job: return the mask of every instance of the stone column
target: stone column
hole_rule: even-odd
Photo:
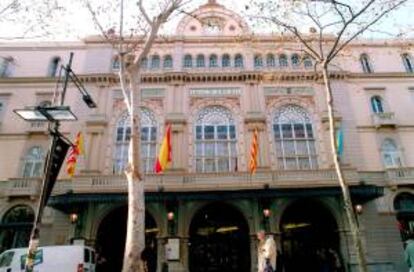
[[[172,165],[168,171],[185,172],[187,168],[187,149],[182,147],[188,147],[188,141],[187,137],[186,128],[187,119],[183,112],[184,96],[183,83],[178,81],[172,83],[168,92],[166,98],[167,102],[167,106],[165,122],[172,125],[172,148],[173,156]]]
[[[258,170],[261,169],[265,170],[270,168],[270,158],[269,145],[267,137],[267,130],[265,117],[261,113],[255,114],[251,113],[246,116],[245,120],[247,131],[247,145],[248,149],[247,151],[248,157],[248,161],[250,157],[250,150],[254,131],[257,127],[258,133],[258,144],[259,148],[258,159]]]

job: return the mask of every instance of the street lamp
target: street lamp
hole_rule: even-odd
[[[77,117],[72,112],[69,106],[64,106],[65,95],[69,81],[73,82],[82,96],[82,99],[89,108],[96,108],[96,104],[84,87],[79,79],[74,73],[71,68],[73,58],[73,54],[71,51],[68,65],[60,67],[65,71],[65,74],[61,99],[59,105],[53,106],[36,106],[12,110],[18,115],[26,121],[32,122],[33,121],[48,122],[52,125],[48,127],[51,138],[51,144],[50,149],[46,158],[40,193],[32,231],[30,237],[29,247],[25,267],[26,272],[33,272],[34,260],[39,240],[39,227],[41,220],[43,210],[50,196],[69,147],[73,145],[70,141],[59,132],[59,126],[61,121],[76,121]]]
[[[26,121],[47,121],[51,122],[64,121],[76,121],[77,118],[72,112],[68,106],[45,107],[37,106],[35,107],[27,107],[23,109],[14,109],[13,111],[19,116]]]

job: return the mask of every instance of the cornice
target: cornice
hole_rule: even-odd
[[[192,82],[212,83],[217,82],[243,82],[247,83],[256,82],[278,82],[282,81],[286,82],[293,81],[318,81],[322,78],[321,73],[305,71],[240,71],[226,72],[214,70],[214,71],[203,70],[199,72],[171,72],[159,73],[143,72],[141,83],[154,84],[166,83],[169,84],[184,84]],[[366,74],[364,73],[352,73],[340,71],[333,71],[330,75],[332,80],[361,79],[383,79],[404,78],[409,79],[414,78],[414,73],[391,72]],[[56,84],[56,78],[46,77],[12,77],[10,78],[0,78],[0,86],[20,84]],[[98,74],[89,74],[79,75],[80,80],[85,83],[108,84],[117,84],[119,80],[117,73],[100,73]]]

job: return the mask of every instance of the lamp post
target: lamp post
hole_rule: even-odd
[[[73,82],[82,95],[83,100],[89,108],[95,108],[96,104],[93,100],[71,68],[73,58],[73,54],[71,51],[68,65],[60,67],[65,71],[64,83],[60,103],[56,106],[43,106],[28,107],[21,109],[15,109],[14,112],[26,121],[33,122],[50,122],[49,131],[51,138],[51,142],[49,151],[45,161],[45,165],[42,180],[42,184],[37,208],[30,238],[29,247],[26,261],[25,272],[33,272],[34,262],[39,241],[39,228],[44,208],[50,196],[67,152],[72,143],[59,132],[59,126],[61,121],[77,121],[76,117],[71,111],[69,106],[64,106],[64,102],[69,79]]]

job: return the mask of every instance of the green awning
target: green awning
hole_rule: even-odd
[[[276,189],[272,188],[257,190],[220,191],[205,191],[183,192],[149,192],[145,194],[145,198],[146,202],[158,202],[162,203],[170,200],[193,201],[199,200],[204,201],[235,200],[240,199],[269,198],[311,197],[334,196],[338,196],[342,193],[339,187],[324,187],[320,188],[294,188]],[[70,212],[76,209],[91,203],[127,203],[127,193],[96,193],[80,194],[68,193],[66,194],[52,196],[49,200],[48,205],[52,207],[66,212]],[[383,187],[372,185],[360,185],[350,187],[351,197],[359,203],[362,203],[374,199],[383,195]]]

